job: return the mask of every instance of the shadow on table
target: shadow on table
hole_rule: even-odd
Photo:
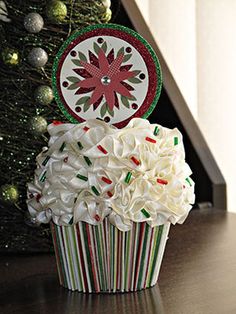
[[[152,313],[163,314],[164,312],[161,295],[158,285],[152,288],[136,292],[127,293],[105,294],[86,294],[78,292],[73,292],[59,286],[57,279],[53,276],[48,276],[44,274],[25,278],[24,280],[13,283],[5,289],[1,289],[0,296],[0,312],[5,314],[16,313],[32,314],[37,313],[47,314],[48,313],[55,313],[59,314],[90,313],[96,314],[101,313],[105,314],[140,313]]]

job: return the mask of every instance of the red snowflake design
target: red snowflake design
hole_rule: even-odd
[[[84,79],[80,80],[78,78],[71,88],[69,85],[68,89],[78,89],[74,94],[79,95],[92,92],[90,97],[83,97],[82,101],[76,102],[79,104],[86,103],[86,112],[91,105],[93,105],[93,111],[105,100],[103,106],[105,110],[101,109],[101,115],[103,116],[102,111],[107,110],[112,116],[113,114],[114,107],[119,108],[119,101],[117,93],[120,94],[121,100],[124,105],[129,108],[128,100],[136,100],[136,99],[131,92],[135,90],[128,82],[141,83],[140,79],[134,77],[140,73],[140,71],[131,71],[132,64],[121,65],[124,63],[131,57],[131,54],[125,55],[123,46],[118,52],[116,57],[115,57],[113,48],[106,56],[106,46],[103,44],[102,48],[96,45],[96,51],[97,56],[91,51],[89,51],[89,62],[84,54],[80,52],[79,53],[80,60],[71,60],[80,67],[72,70]]]

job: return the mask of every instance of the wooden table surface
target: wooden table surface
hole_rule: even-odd
[[[110,313],[115,314],[120,313],[197,314],[221,314],[236,313],[236,214],[211,209],[211,210],[193,210],[184,224],[171,227],[170,233],[158,283],[155,287],[138,292],[112,295],[104,295],[84,294],[67,290],[59,286],[56,270],[54,255],[0,256],[0,313],[12,313],[29,314],[40,313],[45,314],[49,313],[62,314],[67,313],[71,314],[76,313]]]

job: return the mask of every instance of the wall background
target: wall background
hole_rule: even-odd
[[[136,0],[149,24],[162,52],[191,111],[205,137],[226,180],[227,184],[228,211],[236,211],[236,194],[235,190],[236,162],[236,138],[234,127],[236,116],[236,105],[234,100],[236,87],[235,75],[236,71],[236,0]]]

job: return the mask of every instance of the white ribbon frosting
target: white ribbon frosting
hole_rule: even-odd
[[[57,225],[66,225],[83,221],[94,225],[99,224],[108,214],[110,222],[123,231],[131,230],[133,222],[141,222],[146,221],[151,227],[163,224],[168,221],[174,224],[183,222],[187,216],[195,200],[194,189],[194,182],[189,178],[191,170],[185,161],[185,155],[181,133],[176,129],[171,130],[156,124],[151,124],[146,120],[137,118],[131,120],[127,126],[122,129],[118,129],[98,120],[90,120],[81,124],[71,124],[49,125],[48,130],[51,137],[49,143],[49,149],[45,150],[37,156],[37,167],[35,174],[34,182],[28,185],[28,208],[30,213],[38,222],[47,223],[52,219]],[[130,173],[130,180],[127,180],[127,173]],[[154,135],[156,126],[158,134]]]

